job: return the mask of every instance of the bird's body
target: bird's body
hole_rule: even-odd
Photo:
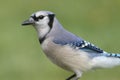
[[[52,30],[51,31],[46,37],[45,41],[42,44],[42,48],[45,53],[50,60],[59,66],[65,69],[72,71],[75,71],[70,69],[74,69],[75,66],[75,69],[81,70],[83,71],[90,68],[86,67],[88,66],[88,59],[90,59],[86,56],[87,54],[81,50],[77,49],[73,50],[75,49],[71,46],[68,45],[70,44],[65,44],[64,46],[64,43],[68,42],[69,39],[70,42],[74,41],[78,41],[75,39],[79,39],[77,40],[81,39],[79,38],[71,33],[70,33],[62,28],[63,27],[56,27],[54,31],[54,29]],[[53,25],[60,25],[56,19],[56,22],[54,23],[58,23]],[[62,39],[62,42],[60,42],[62,38],[63,40],[64,38],[64,42]],[[82,65],[81,67],[83,68],[80,68],[80,66],[81,64]],[[84,59],[84,60],[82,59],[83,57]],[[75,64],[80,64],[78,65]],[[68,67],[73,67],[71,68]],[[57,33],[56,31],[57,29]],[[67,33],[69,34],[66,34]],[[69,52],[66,52],[67,51]]]
[[[84,52],[80,50],[75,50],[71,47],[68,45],[66,45],[62,46],[64,45],[55,44],[55,43],[50,40],[52,39],[49,39],[45,40],[45,41],[42,45],[43,50],[49,59],[54,63],[63,68],[67,70],[74,71],[76,69],[82,71],[86,71],[84,70],[89,69],[88,66],[89,63],[88,62],[89,58],[87,57],[87,53]],[[66,52],[66,50],[68,51],[70,52]],[[85,59],[82,59],[83,58]]]
[[[69,77],[67,80],[71,80],[72,79],[77,80],[81,77],[83,72],[86,71],[96,68],[106,68],[115,66],[120,65],[120,55],[118,54],[110,54],[104,51],[97,47],[96,47],[92,44],[77,36],[64,29],[57,19],[56,18],[54,14],[54,13],[47,11],[40,11],[33,14],[32,15],[29,20],[26,21],[22,24],[25,25],[32,24],[35,28],[37,31],[39,40],[43,50],[47,57],[54,63],[64,69],[70,71],[74,72],[75,74]]]

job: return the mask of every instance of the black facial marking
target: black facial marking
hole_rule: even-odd
[[[37,17],[36,17],[35,13],[33,16],[31,16],[35,21],[39,21],[39,19],[43,19],[44,17],[45,16],[41,15]]]
[[[36,21],[40,20],[36,17],[36,15],[35,14],[32,16],[31,17]]]
[[[42,15],[41,15],[37,18],[42,19],[45,17]]]
[[[48,26],[49,24],[50,28],[52,28],[54,19],[55,14],[49,14],[48,17],[49,17],[49,21]],[[35,21],[39,21],[39,19],[42,19],[46,16],[41,15],[37,17],[36,17],[35,13],[33,16],[31,16]],[[49,30],[47,34],[42,38],[39,39],[40,44],[42,44],[46,38],[46,35],[51,31]]]
[[[48,26],[49,24],[50,28],[52,28],[54,19],[55,14],[49,14],[48,16],[50,21],[49,20]]]

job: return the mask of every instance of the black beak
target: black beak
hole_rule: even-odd
[[[29,19],[25,21],[21,24],[24,26],[29,25],[31,25],[35,23],[34,20]]]

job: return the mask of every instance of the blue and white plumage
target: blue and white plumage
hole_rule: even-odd
[[[74,72],[74,75],[70,76],[67,80],[71,80],[72,79],[77,80],[81,77],[83,72],[89,70],[96,68],[107,68],[115,66],[120,65],[120,54],[112,54],[108,53],[97,47],[89,42],[88,42],[81,38],[71,33],[64,29],[60,23],[58,21],[55,16],[55,14],[49,11],[39,11],[37,12],[32,14],[30,18],[28,20],[24,21],[22,25],[33,25],[36,30],[37,31],[39,40],[43,50],[46,55],[52,62],[66,70]]]

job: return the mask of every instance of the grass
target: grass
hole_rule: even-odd
[[[29,27],[22,27],[21,24],[24,20],[28,18],[33,12],[40,10],[49,10],[54,12],[61,23],[65,28],[79,36],[81,36],[85,39],[91,42],[105,50],[109,52],[113,52],[120,53],[119,48],[120,38],[119,34],[120,26],[120,15],[119,17],[120,11],[120,1],[118,0],[78,0],[74,1],[70,0],[60,0],[58,1],[54,0],[50,1],[46,0],[18,0],[11,0],[9,1],[1,0],[0,3],[0,34],[0,80],[63,80],[72,74],[61,69],[54,65],[47,59],[42,51],[38,41],[37,36],[35,31],[31,26]],[[111,69],[106,69],[89,72],[84,74],[81,80],[88,80],[86,79],[92,80],[96,79],[97,80],[119,80],[120,76],[119,77],[120,70],[119,66],[115,68]]]

